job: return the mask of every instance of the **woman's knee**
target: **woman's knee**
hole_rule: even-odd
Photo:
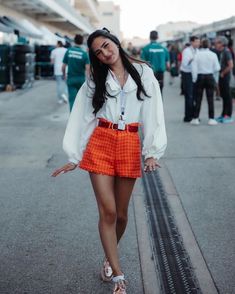
[[[102,210],[102,212],[100,214],[100,221],[104,222],[108,224],[112,224],[116,223],[117,219],[117,215],[115,210],[110,210],[110,209],[108,210]]]
[[[126,224],[128,220],[128,216],[127,213],[118,213],[117,216],[117,223],[122,224]]]

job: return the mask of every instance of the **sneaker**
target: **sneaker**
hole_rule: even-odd
[[[110,282],[112,280],[113,276],[113,271],[107,259],[105,259],[105,260],[102,267],[101,272],[101,277],[102,281],[106,282]]]
[[[197,118],[195,118],[191,120],[190,124],[195,125],[199,125],[200,123],[199,119]]]
[[[229,123],[233,123],[234,121],[235,120],[231,117],[227,116],[223,118],[222,123],[228,124]]]
[[[212,125],[218,125],[218,122],[214,119],[210,118],[208,122],[208,125],[214,126]]]
[[[113,278],[114,286],[113,294],[124,294],[128,293],[126,291],[126,282],[124,278],[124,276],[118,276]]]
[[[217,122],[218,122],[222,123],[224,118],[223,116],[220,116],[215,119]]]

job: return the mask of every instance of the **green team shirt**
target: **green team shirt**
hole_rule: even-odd
[[[141,52],[141,58],[151,64],[152,67],[154,72],[164,72],[166,69],[166,62],[170,61],[169,60],[169,53],[167,49],[160,44],[156,42],[152,41],[152,42],[144,47]]]
[[[86,80],[85,79],[85,68],[86,64],[89,64],[89,58],[87,52],[85,52],[82,48],[78,47],[70,47],[66,52],[63,61],[63,63],[68,65],[68,80],[72,78],[78,78]]]

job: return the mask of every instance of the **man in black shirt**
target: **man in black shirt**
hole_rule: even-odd
[[[219,84],[220,94],[223,100],[223,107],[222,114],[217,119],[218,122],[227,123],[231,123],[234,121],[232,117],[232,105],[233,107],[229,84],[230,82],[230,77],[231,71],[233,67],[233,63],[232,56],[230,52],[227,47],[228,43],[228,42],[227,38],[223,36],[220,36],[216,38],[215,45],[216,49],[220,52],[220,61],[221,69],[219,79]]]

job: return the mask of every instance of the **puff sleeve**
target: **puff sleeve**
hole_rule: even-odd
[[[145,86],[147,93],[150,97],[146,97],[143,102],[141,110],[141,119],[143,127],[143,136],[144,134],[142,153],[145,159],[152,157],[158,160],[159,158],[163,156],[165,150],[167,145],[167,138],[166,133],[164,116],[162,98],[159,85],[151,69],[148,69],[146,81],[147,85]]]
[[[65,152],[68,156],[70,162],[72,162],[76,164],[82,159],[83,153],[85,149],[89,139],[95,128],[97,124],[96,116],[93,113],[92,100],[87,82],[85,82],[79,91],[76,97],[67,125],[65,133],[63,140],[63,148]]]

